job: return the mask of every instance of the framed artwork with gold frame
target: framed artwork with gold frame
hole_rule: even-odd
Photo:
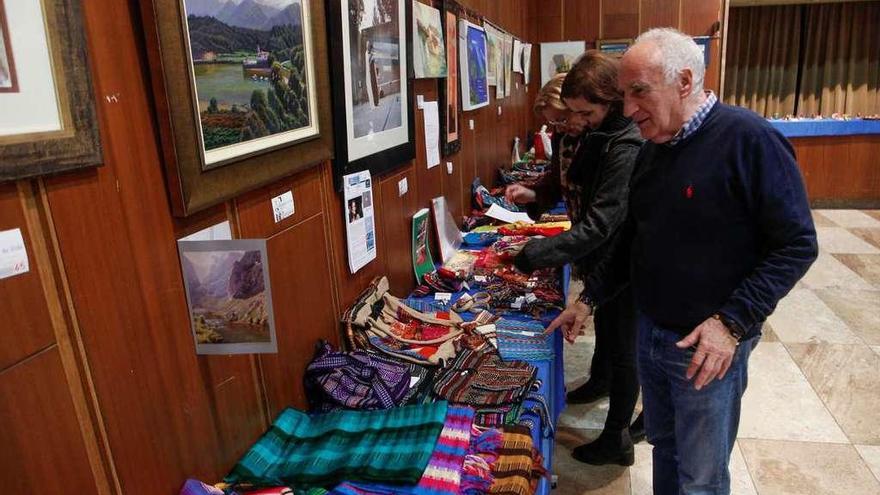
[[[620,59],[633,43],[633,39],[629,38],[623,38],[621,39],[605,39],[596,41],[596,47],[599,51]]]
[[[38,176],[99,165],[103,160],[92,84],[87,55],[80,0],[0,0],[0,120],[0,182]]]
[[[178,216],[186,216],[332,158],[333,142],[329,94],[329,84],[324,0],[252,0],[238,4],[217,0],[154,0],[141,2],[159,126],[166,176],[173,213]]]

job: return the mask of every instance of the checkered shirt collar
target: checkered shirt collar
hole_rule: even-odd
[[[669,146],[674,146],[694,133],[699,128],[706,118],[711,110],[717,102],[717,97],[712,91],[708,91],[706,100],[697,110],[694,114],[683,126],[678,132],[670,141],[666,143]]]

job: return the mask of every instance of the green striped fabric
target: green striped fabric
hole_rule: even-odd
[[[314,416],[289,408],[282,412],[269,430],[241,459],[224,481],[231,484],[252,484],[256,486],[290,485],[303,487],[332,485],[342,481],[380,481],[388,483],[414,484],[419,481],[427,465],[444,422],[448,403],[442,402],[416,405],[384,410],[368,411],[342,410]]]

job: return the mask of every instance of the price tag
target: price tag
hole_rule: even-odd
[[[452,293],[446,292],[437,292],[434,296],[434,300],[445,302],[449,302],[452,296]]]
[[[23,274],[29,271],[29,262],[22,234],[19,228],[0,232],[0,279],[11,277],[17,275]]]

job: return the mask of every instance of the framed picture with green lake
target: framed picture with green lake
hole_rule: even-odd
[[[318,103],[329,101],[329,87],[324,0],[152,0],[141,3],[146,25],[155,25],[155,29],[146,29],[148,55],[152,72],[168,187],[174,215],[185,216],[332,158],[333,142],[329,105]]]

